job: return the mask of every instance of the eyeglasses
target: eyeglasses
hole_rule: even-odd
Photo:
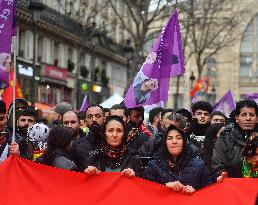
[[[167,118],[167,119],[175,121],[179,121],[183,119],[183,116],[181,114],[177,113],[171,113]]]

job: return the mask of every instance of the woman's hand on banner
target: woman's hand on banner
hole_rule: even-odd
[[[227,176],[228,178],[228,173],[225,171],[224,170],[218,178],[217,176],[217,182],[222,182]]]
[[[85,174],[89,174],[94,175],[94,174],[98,174],[102,171],[99,171],[96,167],[92,166],[88,166],[84,171]]]
[[[191,195],[192,194],[196,191],[195,190],[192,186],[188,185],[187,185],[183,187],[182,192],[182,193]]]
[[[134,177],[135,175],[135,173],[133,169],[129,168],[125,169],[121,172],[121,176],[122,175],[129,177]]]
[[[175,182],[169,182],[165,184],[166,186],[170,188],[174,191],[181,191],[182,190],[184,186],[181,182],[177,181],[173,181]]]

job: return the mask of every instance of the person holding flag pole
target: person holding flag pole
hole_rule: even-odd
[[[0,43],[1,41],[0,48],[0,89],[8,88],[9,84],[9,77],[11,66],[11,46],[13,41],[14,63],[14,84],[13,89],[15,89],[16,74],[15,68],[16,66],[16,30],[15,26],[16,12],[16,0],[12,1],[0,1],[0,26],[1,24],[0,31]],[[9,137],[8,139],[8,134],[5,130],[4,126],[1,126],[0,139],[1,143],[0,144],[0,162],[4,160],[8,155],[8,154],[19,154],[19,145],[15,141],[15,123],[13,123],[13,130],[11,139],[11,143]],[[13,92],[13,122],[15,122],[15,90]],[[1,110],[6,112],[6,107],[5,103],[3,101],[1,104]],[[6,121],[6,113],[1,117],[3,117],[2,124],[0,125],[4,125]],[[7,147],[9,143],[9,153]]]

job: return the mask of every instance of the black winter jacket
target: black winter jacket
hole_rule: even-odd
[[[208,169],[205,164],[203,160],[196,157],[190,157],[189,159],[183,168],[178,172],[174,171],[169,167],[167,162],[162,158],[150,161],[143,173],[143,178],[150,180],[157,183],[164,184],[169,183],[167,182],[179,181],[184,185],[189,185],[195,188],[195,189],[199,189],[205,186],[209,185],[213,183],[213,180],[210,174]]]
[[[129,168],[133,169],[136,175],[140,177],[141,176],[143,171],[143,167],[140,159],[138,155],[130,150],[128,149],[127,148],[126,154],[122,162],[120,171],[125,170],[123,169]],[[96,151],[91,153],[90,156],[89,164],[90,166],[94,166],[101,171],[104,172],[107,167],[104,159],[106,157],[103,157],[101,153],[99,153],[96,149]]]
[[[230,124],[225,127],[225,128],[216,142],[213,150],[212,163],[212,172],[215,178],[216,178],[220,175],[222,171],[227,171],[230,178],[231,177],[237,178],[242,177],[241,165],[240,167],[239,164],[241,164],[242,158],[242,151],[244,146],[245,146],[247,139],[249,135],[246,134],[242,132],[240,127],[238,125],[234,124]],[[252,133],[251,131],[250,134]]]
[[[89,159],[89,154],[97,148],[98,142],[95,142],[94,135],[90,132],[88,132],[87,136],[74,140],[72,143],[71,155],[73,160],[80,169],[85,169],[89,164],[88,165]]]

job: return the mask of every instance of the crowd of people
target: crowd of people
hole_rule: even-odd
[[[127,108],[123,103],[114,105],[109,109],[105,109],[97,104],[90,105],[85,112],[75,112],[71,105],[65,102],[61,102],[54,107],[54,120],[50,122],[37,116],[35,111],[25,101],[17,101],[16,109],[16,123],[12,121],[12,104],[7,111],[5,103],[0,100],[0,163],[6,159],[10,154],[16,154],[24,158],[47,165],[73,171],[82,172],[86,174],[99,174],[103,172],[119,172],[123,175],[129,177],[137,176],[167,186],[174,191],[191,194],[197,190],[213,183],[220,182],[226,177],[245,177],[249,178],[258,177],[258,128],[257,124],[258,114],[258,107],[255,101],[249,100],[238,101],[236,107],[228,119],[222,112],[212,110],[211,104],[205,101],[199,101],[193,104],[190,110],[184,108],[176,109],[156,107],[149,112],[148,123],[144,123],[144,107]],[[12,130],[13,122],[16,126],[15,141],[12,141]]]

